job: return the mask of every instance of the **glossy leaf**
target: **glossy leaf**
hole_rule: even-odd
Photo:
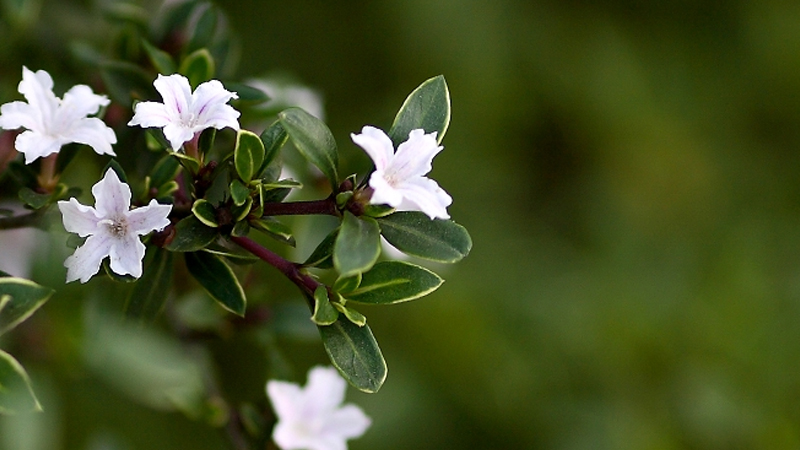
[[[210,127],[202,131],[198,139],[198,150],[201,155],[205,155],[209,153],[213,147],[216,138],[217,130],[216,128]]]
[[[336,308],[331,303],[328,296],[327,289],[324,285],[320,285],[314,292],[314,299],[315,301],[313,314],[311,320],[319,326],[327,326],[335,323],[338,318],[339,314]]]
[[[204,224],[194,216],[188,216],[177,223],[174,228],[175,233],[172,239],[166,246],[168,250],[176,252],[191,252],[199,250],[211,244],[218,237],[218,230]]]
[[[353,291],[358,288],[361,282],[362,278],[362,274],[361,273],[348,277],[339,277],[335,282],[333,286],[333,290],[338,293],[345,292],[349,292]]]
[[[209,80],[214,77],[215,70],[215,66],[213,58],[207,48],[201,48],[186,56],[181,63],[179,72],[187,77],[193,90],[201,83]]]
[[[205,225],[211,227],[217,227],[219,226],[216,215],[216,210],[211,203],[204,199],[197,199],[192,206],[192,212],[197,219]]]
[[[393,304],[413,300],[426,295],[436,290],[444,282],[439,276],[425,268],[401,261],[385,261],[377,263],[370,271],[363,274],[358,288],[350,292],[341,292],[348,301],[372,304]]]
[[[426,133],[437,132],[437,141],[441,142],[448,128],[451,116],[449,91],[443,76],[439,75],[424,82],[409,95],[398,112],[388,134],[396,147],[408,139],[410,131],[422,128]]]
[[[340,313],[344,314],[347,319],[354,324],[360,327],[366,326],[367,321],[366,317],[362,314],[355,310],[344,305],[340,303],[331,303]]]
[[[264,144],[265,152],[264,159],[258,173],[262,178],[261,174],[266,168],[276,157],[281,149],[288,139],[288,134],[285,128],[282,126],[280,121],[276,121],[261,133],[260,138]]]
[[[168,150],[168,153],[176,158],[182,167],[184,167],[189,173],[193,175],[197,174],[200,168],[200,162],[196,159],[183,153],[176,151]],[[166,144],[166,148],[170,149],[170,144]]]
[[[253,219],[249,221],[251,227],[260,231],[264,232],[271,237],[277,240],[293,247],[297,244],[292,234],[292,231],[288,226],[277,220],[270,217],[262,217],[257,219]]]
[[[340,230],[334,246],[333,257],[334,265],[341,277],[348,277],[369,270],[377,260],[380,254],[380,230],[376,221],[368,217],[360,218],[355,216],[349,212],[345,212]]]
[[[234,179],[230,185],[230,190],[231,198],[236,206],[240,206],[244,204],[249,197],[250,191],[240,180]]]
[[[234,164],[237,172],[242,180],[247,184],[257,172],[264,160],[265,152],[264,144],[258,135],[246,130],[240,130],[237,135],[236,145],[234,151]]]
[[[41,407],[32,389],[29,377],[18,361],[9,354],[0,349],[0,414],[10,414],[37,411],[42,411]]]
[[[327,235],[318,245],[312,253],[303,264],[305,266],[316,267],[322,269],[328,269],[333,267],[333,263],[332,256],[335,243],[338,235],[339,229],[337,228]]]
[[[47,288],[26,279],[14,277],[2,277],[0,280],[0,335],[12,329],[32,315],[38,308],[46,302],[55,291],[53,289]]]
[[[166,155],[157,162],[152,172],[151,179],[151,186],[157,188],[170,181],[174,180],[180,172],[181,166],[177,159],[170,155]]]
[[[318,168],[328,179],[334,190],[338,185],[338,155],[336,143],[331,132],[323,122],[300,108],[290,108],[279,113],[279,119],[297,149],[307,160]]]
[[[462,259],[470,252],[472,245],[471,237],[464,227],[450,220],[431,219],[423,213],[415,211],[399,212],[377,219],[380,226],[383,237],[399,250],[407,254],[434,261],[446,263],[453,263]]]
[[[218,242],[210,245],[202,250],[203,251],[222,257],[234,264],[250,264],[259,261],[259,258],[255,256],[251,253],[243,250],[237,246],[230,246],[225,245],[226,241],[218,241]]]
[[[387,374],[387,366],[380,349],[368,325],[361,327],[354,324],[345,317],[341,317],[331,325],[318,327],[326,351],[333,364],[350,384],[362,391],[369,393],[376,393],[385,381]]]
[[[18,197],[22,200],[25,205],[29,206],[33,209],[40,209],[47,205],[51,202],[51,194],[47,193],[38,193],[31,189],[27,187],[22,187],[18,193]]]
[[[229,311],[240,316],[244,316],[246,305],[246,300],[243,289],[229,266],[217,256],[206,252],[193,252],[185,254],[186,266],[189,272],[211,296],[222,306]]]
[[[156,248],[153,255],[144,270],[142,276],[136,283],[125,305],[125,312],[128,317],[138,319],[144,322],[151,322],[156,319],[162,310],[168,298],[172,281],[174,253],[162,248]]]

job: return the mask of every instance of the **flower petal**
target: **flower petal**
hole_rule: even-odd
[[[96,200],[95,205],[99,217],[107,219],[115,219],[123,217],[130,207],[131,193],[129,186],[121,181],[115,172],[109,168],[102,179],[92,187],[91,191]]]
[[[267,384],[266,390],[273,407],[280,421],[295,420],[299,417],[299,409],[301,408],[303,400],[303,391],[297,384],[281,381],[270,380]]]
[[[401,192],[397,190],[386,180],[385,175],[382,170],[377,170],[370,176],[369,184],[373,191],[370,201],[373,204],[386,204],[395,208],[399,206],[403,201],[403,197]]]
[[[418,177],[405,181],[402,185],[397,187],[397,190],[402,193],[404,200],[397,208],[400,211],[416,210],[425,213],[432,219],[438,218],[443,219],[450,219],[445,207],[452,203],[452,199],[435,181],[425,177]]]
[[[179,123],[170,123],[163,128],[163,132],[166,138],[170,143],[171,146],[174,151],[178,151],[184,143],[194,138],[195,130],[186,127]]]
[[[75,198],[70,198],[69,201],[58,201],[58,206],[62,216],[63,225],[68,232],[77,234],[83,238],[98,231],[98,223],[100,219],[97,215],[94,208],[80,204]]]
[[[415,129],[410,132],[408,140],[399,145],[391,164],[391,168],[386,171],[391,171],[398,179],[403,180],[419,176],[423,176],[432,170],[432,159],[444,148],[436,143],[436,132],[425,134],[423,129]]]
[[[92,276],[98,272],[102,261],[109,253],[114,238],[106,232],[102,232],[89,237],[82,246],[77,248],[75,252],[65,260],[64,265],[68,269],[66,283],[79,279],[82,283],[87,282]]]
[[[72,128],[62,134],[62,138],[74,142],[89,145],[97,154],[107,154],[115,156],[112,146],[117,140],[114,131],[101,120],[97,118],[82,118],[73,124]]]
[[[105,96],[95,94],[89,86],[83,85],[76,85],[64,94],[63,99],[58,110],[59,119],[64,121],[69,120],[77,120],[98,112],[101,106],[107,106],[111,101]]]
[[[213,127],[219,129],[229,127],[238,130],[239,128],[238,118],[241,114],[231,106],[226,104],[229,100],[238,98],[238,95],[225,89],[221,82],[217,80],[210,80],[199,85],[192,95],[192,113],[196,119],[196,125],[202,129]]]
[[[303,433],[303,424],[295,422],[289,422],[281,421],[276,424],[273,430],[272,438],[281,450],[316,450],[321,448],[316,436]]]
[[[162,103],[148,101],[137,103],[134,108],[134,115],[128,123],[128,126],[140,126],[144,128],[157,127],[163,127],[170,123],[172,119],[166,109],[165,105]]]
[[[19,128],[25,128],[31,130],[40,130],[41,128],[39,117],[37,112],[32,106],[27,103],[19,101],[14,101],[0,106],[0,128],[11,130]]]
[[[350,404],[346,404],[332,414],[328,419],[324,426],[323,431],[324,434],[337,436],[343,440],[360,437],[364,434],[371,424],[371,419],[357,406]]]
[[[55,116],[60,102],[53,92],[53,81],[50,75],[44,70],[33,72],[23,66],[23,77],[18,86],[19,93],[22,93],[30,105],[39,112],[43,124],[51,123]]]
[[[341,377],[336,369],[332,367],[326,367],[319,366],[312,368],[308,375],[308,381],[305,388],[306,404],[306,414],[312,416],[326,415],[335,410],[343,401],[347,384],[345,380]]]
[[[122,237],[114,239],[109,251],[110,261],[110,267],[112,271],[120,275],[124,275],[128,274],[136,278],[142,277],[142,262],[145,252],[145,246],[135,234],[128,234]]]
[[[144,235],[152,231],[164,229],[170,223],[168,216],[172,209],[172,205],[164,205],[160,204],[153,198],[147,206],[137,208],[127,212],[127,217],[128,233],[138,235]]]
[[[192,98],[191,89],[187,78],[179,74],[175,74],[167,76],[159,74],[153,85],[162,97],[166,111],[172,121],[181,121],[189,116],[190,112],[190,103]]]
[[[22,133],[16,137],[15,146],[17,150],[25,155],[25,163],[29,164],[39,157],[45,157],[59,151],[64,142],[52,136],[29,130]]]
[[[384,170],[387,168],[394,157],[394,147],[389,137],[381,130],[377,128],[369,126],[363,126],[361,134],[351,134],[351,139],[358,145],[363,148],[373,161],[377,170]]]

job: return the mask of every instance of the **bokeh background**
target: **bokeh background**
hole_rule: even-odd
[[[800,449],[800,116],[800,5],[787,1],[503,0],[272,1],[219,1],[240,41],[238,78],[282,72],[313,87],[324,95],[326,116],[347,167],[363,171],[370,163],[348,139],[366,123],[387,128],[406,95],[425,79],[442,73],[449,84],[454,112],[443,151],[434,162],[433,176],[455,199],[450,215],[470,230],[475,248],[466,260],[440,270],[447,282],[435,293],[419,301],[387,308],[363,308],[389,363],[389,378],[379,394],[347,393],[375,422],[365,436],[351,443],[351,449]],[[227,448],[219,433],[175,413],[157,412],[131,401],[66,357],[48,362],[21,352],[50,407],[33,425],[52,438],[36,448],[96,449]],[[91,14],[95,3],[44,0],[27,37],[3,44],[2,84],[14,90],[22,63],[44,69],[64,43],[50,38],[75,31],[71,15]],[[222,364],[223,377],[257,395],[271,360],[234,352]],[[285,342],[295,381],[302,381],[309,365],[326,362],[320,344]],[[52,298],[41,314],[50,319],[80,307],[77,287],[69,287]],[[55,328],[49,343],[72,339],[69,330]],[[20,450],[23,440],[0,439],[6,450]],[[7,418],[2,433],[21,430]]]

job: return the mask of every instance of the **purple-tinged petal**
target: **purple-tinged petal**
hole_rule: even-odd
[[[39,157],[45,157],[59,151],[64,142],[52,136],[29,130],[22,133],[17,136],[15,142],[15,146],[17,150],[25,155],[25,163],[29,164]]]
[[[361,134],[351,134],[351,139],[358,145],[363,148],[373,161],[377,170],[385,170],[390,164],[394,156],[394,147],[390,139],[382,130],[369,126],[363,126]]]
[[[425,175],[432,170],[432,159],[444,148],[436,143],[436,132],[425,134],[422,129],[415,129],[410,132],[408,140],[400,144],[395,154],[390,167],[387,171],[393,173],[397,178],[402,180]]]
[[[95,205],[98,215],[105,219],[116,220],[125,216],[130,207],[131,193],[129,186],[121,181],[115,172],[109,168],[102,179],[92,187],[91,191],[95,199]]]
[[[168,216],[172,209],[172,205],[164,205],[160,204],[153,198],[148,205],[131,210],[127,214],[128,233],[135,235],[144,235],[152,231],[156,231],[161,230],[170,224]]]
[[[75,198],[70,198],[69,201],[58,201],[58,206],[61,213],[64,227],[68,232],[77,234],[81,237],[85,237],[98,231],[98,223],[101,219],[98,217],[94,208],[80,204]]]
[[[177,74],[166,76],[159,74],[153,85],[162,97],[165,108],[173,121],[177,120],[181,121],[189,117],[192,97],[190,85],[187,78],[181,75]]]
[[[171,123],[172,119],[166,109],[165,105],[162,103],[148,101],[137,103],[134,108],[134,115],[127,125],[130,126],[140,126],[144,128],[159,127],[163,127]]]
[[[238,130],[239,126],[237,120],[240,113],[227,104],[229,100],[238,98],[238,95],[225,89],[221,82],[217,80],[210,80],[199,85],[192,95],[192,112],[198,124],[205,124],[205,127],[214,126],[217,128],[223,128],[229,126]],[[216,127],[210,122],[217,122],[222,126]]]
[[[109,253],[111,247],[115,239],[109,233],[103,232],[89,236],[82,246],[77,248],[75,252],[65,260],[64,266],[68,269],[66,283],[79,279],[83,283],[87,282],[92,276],[98,272],[102,261]]]
[[[114,131],[101,120],[97,118],[82,118],[74,124],[72,128],[67,132],[63,133],[62,137],[72,142],[88,145],[98,154],[107,154],[115,156],[112,146],[117,140]]]
[[[110,267],[112,271],[120,275],[130,275],[137,279],[142,276],[142,262],[145,252],[145,246],[135,234],[125,234],[127,235],[116,238],[110,248],[109,254],[110,260]]]

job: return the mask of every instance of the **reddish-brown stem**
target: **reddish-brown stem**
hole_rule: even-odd
[[[316,289],[321,284],[310,276],[302,272],[297,264],[291,262],[285,259],[249,238],[243,237],[231,236],[231,240],[235,243],[280,271],[290,280],[307,293],[312,295]]]

